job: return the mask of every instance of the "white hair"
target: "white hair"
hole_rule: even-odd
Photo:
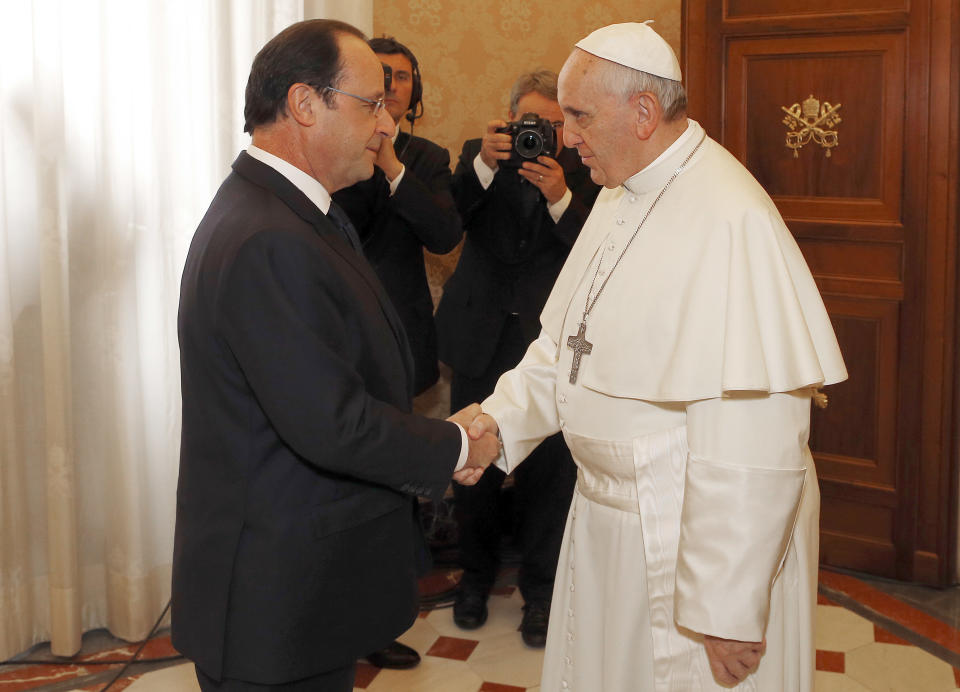
[[[601,85],[608,93],[627,99],[634,94],[642,92],[650,92],[659,100],[666,122],[674,121],[686,111],[687,101],[685,90],[681,82],[661,77],[645,72],[633,69],[611,61],[601,60],[598,78]]]

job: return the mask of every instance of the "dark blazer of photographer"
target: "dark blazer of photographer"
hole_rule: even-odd
[[[466,239],[457,267],[447,283],[436,315],[440,358],[458,372],[471,377],[479,377],[491,362],[504,324],[509,315],[517,314],[526,340],[533,341],[540,332],[539,316],[555,280],[601,188],[590,180],[588,168],[581,163],[576,150],[564,148],[558,158],[573,199],[557,223],[547,211],[547,202],[538,189],[501,162],[490,186],[483,189],[474,168],[474,161],[481,148],[481,139],[465,141],[453,178],[454,196],[463,221]]]
[[[351,664],[359,656],[386,646],[414,622],[418,609],[417,561],[422,539],[412,511],[416,495],[442,498],[461,450],[461,433],[453,423],[411,415],[412,364],[401,324],[375,273],[338,227],[285,176],[244,152],[239,155],[194,235],[183,272],[178,321],[181,360],[183,423],[173,563],[172,632],[174,645],[208,675],[271,684],[308,677]]]
[[[415,380],[414,393],[419,394],[438,380],[437,338],[433,315],[434,309],[425,269],[423,250],[438,254],[450,253],[463,237],[461,223],[451,192],[450,156],[447,150],[426,139],[401,132],[393,145],[406,169],[394,194],[390,195],[390,186],[382,169],[376,168],[371,178],[334,193],[333,198],[350,217],[363,243],[364,252],[390,296],[405,328],[414,360]]]

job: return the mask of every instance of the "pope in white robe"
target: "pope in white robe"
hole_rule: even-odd
[[[499,428],[505,453],[497,463],[508,473],[545,437],[562,430],[578,466],[578,483],[569,513],[553,596],[541,687],[542,692],[618,692],[728,689],[791,692],[812,692],[814,669],[813,623],[818,555],[819,490],[808,442],[811,394],[817,387],[847,378],[829,318],[804,259],[770,198],[742,165],[684,114],[671,120],[654,94],[635,98],[611,92],[610,62],[680,83],[680,68],[670,47],[645,24],[627,24],[602,28],[579,43],[560,75],[560,103],[565,113],[565,144],[576,147],[603,189],[542,312],[542,333],[516,368],[506,373],[486,402],[470,433]]]

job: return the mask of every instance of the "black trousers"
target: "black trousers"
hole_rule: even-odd
[[[197,678],[202,692],[352,692],[355,676],[355,664],[325,672],[319,675],[295,681],[277,684],[261,684],[240,680],[225,678],[218,682],[204,673],[199,667],[195,666]]]
[[[521,557],[519,587],[525,602],[550,600],[566,518],[576,480],[576,466],[560,433],[545,439],[513,473],[517,521],[516,528]],[[475,486],[453,485],[456,515],[460,537],[460,565],[464,571],[461,586],[487,593],[493,585],[499,565],[499,552],[502,534],[500,523],[501,509],[501,487],[506,477],[502,471],[490,466]],[[492,392],[500,375],[515,366],[522,357],[528,344],[524,338],[517,319],[513,316],[505,324],[493,359],[485,372],[475,378],[454,372],[451,384],[451,409],[456,411],[473,402],[480,402]]]

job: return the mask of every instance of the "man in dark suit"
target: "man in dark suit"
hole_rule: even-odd
[[[510,165],[512,135],[497,131],[507,125],[502,119],[489,122],[484,138],[465,142],[454,176],[454,192],[467,237],[457,268],[447,283],[437,316],[441,360],[453,367],[451,406],[456,411],[465,403],[482,400],[492,392],[500,374],[515,366],[539,331],[539,313],[599,191],[575,151],[562,149],[562,113],[557,102],[557,78],[554,72],[543,70],[521,76],[512,89],[509,117],[512,122],[525,113],[534,113],[553,122],[557,136],[558,153],[525,161],[519,168]],[[515,473],[516,504],[519,511],[517,530],[522,553],[519,586],[525,602],[521,631],[527,645],[544,646],[554,579],[565,519],[576,478],[576,467],[560,434],[546,439]],[[454,608],[454,621],[465,630],[481,626],[487,617],[486,601],[498,567],[501,532],[498,525],[500,492],[505,476],[499,469],[491,468],[475,487],[454,488],[463,574]]]
[[[460,424],[473,419],[475,408],[452,417],[458,424],[411,415],[413,370],[404,330],[387,295],[358,248],[355,232],[328,194],[371,175],[381,139],[392,134],[391,120],[383,110],[383,68],[357,29],[341,22],[315,20],[294,24],[269,42],[255,57],[248,82],[244,115],[253,144],[238,157],[194,235],[184,268],[178,326],[181,354],[183,422],[173,566],[172,631],[174,646],[194,661],[202,690],[351,690],[355,658],[388,643],[411,625],[417,613],[416,560],[423,543],[413,513],[415,495],[441,497],[451,477],[472,483],[499,448],[494,437],[467,444]]]
[[[401,121],[406,117],[412,127],[418,112],[422,113],[422,84],[418,61],[411,51],[393,38],[370,39],[369,44],[383,64],[391,70],[384,104],[396,127],[393,137],[382,139],[373,176],[334,193],[333,198],[347,214],[357,229],[365,254],[394,304],[406,331],[414,361],[414,393],[419,395],[435,383],[439,376],[433,305],[425,269],[423,250],[441,254],[451,251],[462,237],[461,223],[451,192],[450,158],[447,150],[426,139],[400,131]],[[394,642],[387,647],[367,655],[367,660],[377,667],[408,668],[417,665],[421,659],[415,650],[399,642]]]

